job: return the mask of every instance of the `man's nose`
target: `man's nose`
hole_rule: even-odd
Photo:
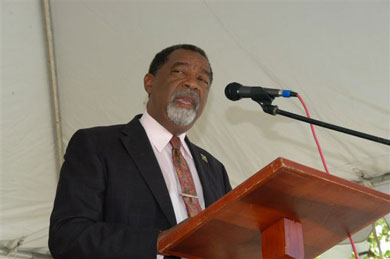
[[[186,82],[185,80],[184,85],[187,89],[198,90],[199,90],[200,86],[198,81],[196,77],[194,76],[189,76],[191,77],[187,77]]]

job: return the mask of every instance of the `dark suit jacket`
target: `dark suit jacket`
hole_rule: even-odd
[[[151,145],[143,128],[139,121],[139,114],[129,124],[87,129],[77,131],[72,138],[69,143],[62,168],[50,223],[49,246],[52,255],[57,258],[156,258],[157,238],[160,231],[165,230],[175,225],[176,221],[173,208],[165,182]],[[206,207],[231,190],[230,184],[224,166],[206,151],[196,146],[186,139],[196,165],[203,189]]]

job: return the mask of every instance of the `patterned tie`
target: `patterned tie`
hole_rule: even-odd
[[[187,163],[185,159],[180,151],[180,145],[181,143],[179,138],[174,135],[170,141],[172,148],[172,157],[175,168],[178,176],[182,191],[181,195],[185,203],[187,212],[189,217],[192,217],[198,214],[202,210],[199,203],[195,187],[191,173]]]

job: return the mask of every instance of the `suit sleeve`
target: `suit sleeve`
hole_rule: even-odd
[[[97,147],[97,143],[93,136],[83,131],[78,131],[72,138],[69,144],[61,171],[53,210],[50,221],[49,242],[49,248],[54,258],[156,258],[158,229],[153,230],[132,229],[124,223],[103,222],[104,201],[107,177],[104,164],[104,158],[100,157]]]
[[[225,194],[231,191],[232,189],[229,179],[227,172],[224,166],[222,164],[222,172],[224,184],[225,190]]]

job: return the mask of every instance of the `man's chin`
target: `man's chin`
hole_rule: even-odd
[[[172,123],[179,127],[187,127],[191,125],[192,125],[193,121],[194,123],[194,119],[192,120],[179,120],[175,119],[175,120],[170,119]]]
[[[174,124],[178,126],[183,127],[191,125],[194,121],[196,117],[196,111],[193,110],[195,109],[190,109],[174,106],[175,107],[170,106],[172,107],[168,107],[168,117]]]

